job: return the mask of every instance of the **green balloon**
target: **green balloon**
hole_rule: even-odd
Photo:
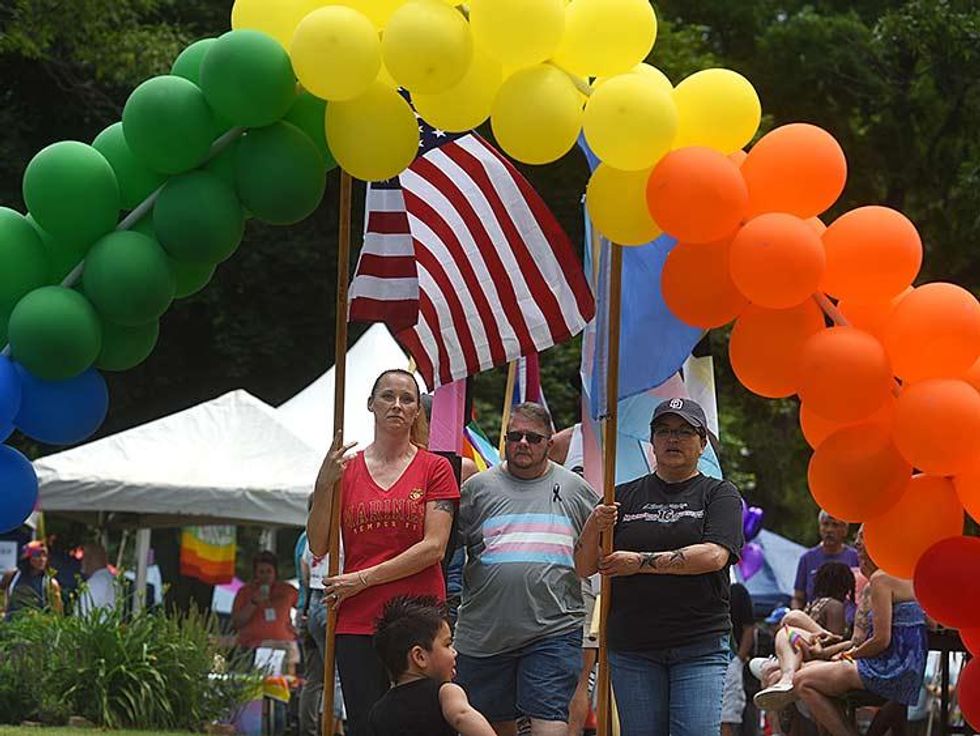
[[[82,289],[103,319],[125,326],[137,326],[158,319],[172,303],[175,292],[175,279],[166,253],[156,241],[145,235],[130,231],[118,231],[104,237],[93,246],[86,259],[82,279]]]
[[[205,38],[194,42],[185,48],[178,56],[174,62],[170,71],[171,75],[182,77],[200,86],[200,74],[201,64],[205,55],[217,39],[213,38]]]
[[[207,171],[215,175],[233,191],[236,189],[236,181],[235,170],[236,166],[237,152],[241,142],[241,137],[233,141],[229,144],[217,155],[210,159],[204,168]]]
[[[216,113],[236,125],[247,127],[265,126],[283,117],[289,109],[296,95],[296,80],[288,54],[275,39],[260,31],[240,29],[228,32],[217,39],[206,52],[200,68],[200,80],[201,88]]]
[[[259,220],[273,224],[284,225],[298,222],[306,218],[317,208],[324,194],[326,172],[322,158],[310,138],[291,123],[279,122],[267,127],[248,131],[239,147],[236,163],[236,177],[237,189],[243,203]]]
[[[135,208],[164,183],[166,177],[151,170],[131,152],[124,136],[122,122],[117,122],[103,130],[93,141],[92,146],[108,160],[119,184],[122,208],[129,210]]]
[[[330,171],[337,166],[326,139],[325,128],[325,114],[327,103],[304,90],[299,94],[284,119],[300,128],[314,143],[324,158],[326,170]]]
[[[48,283],[49,268],[44,248],[40,238],[26,218],[19,213],[6,207],[0,207],[0,314],[8,316],[15,306],[26,294]]]
[[[75,141],[61,141],[42,149],[29,163],[23,177],[23,194],[25,203],[36,221],[43,229],[55,237],[90,243],[116,226],[120,207],[120,191],[113,169],[104,156],[91,146]]]
[[[130,326],[120,325],[104,320],[101,324],[102,328],[102,349],[96,361],[96,367],[105,371],[121,371],[128,370],[142,363],[152,352],[157,342],[159,334],[159,321],[154,321],[142,325]]]
[[[66,380],[83,372],[93,364],[101,349],[101,326],[94,308],[82,294],[69,288],[58,286],[45,286],[31,292],[18,302],[11,315],[8,330],[12,357],[38,378],[51,381]]]
[[[215,265],[204,263],[194,263],[179,261],[171,259],[171,266],[173,267],[176,279],[176,298],[186,298],[201,291],[210,281],[216,269]]]
[[[84,258],[89,248],[90,242],[81,242],[69,237],[55,237],[43,230],[30,214],[25,218],[34,229],[41,241],[48,265],[48,272],[47,283],[61,284],[65,278]]]
[[[122,122],[126,141],[136,157],[152,170],[166,174],[177,174],[197,167],[206,160],[217,131],[215,120],[207,101],[199,88],[188,80],[178,76],[166,75],[149,79],[137,87],[127,101],[123,111]]]
[[[242,208],[233,190],[218,177],[206,171],[196,171],[171,179],[159,195],[153,211],[153,227],[160,242],[172,258],[181,261],[214,265],[230,257],[239,244],[244,233],[244,216]]]

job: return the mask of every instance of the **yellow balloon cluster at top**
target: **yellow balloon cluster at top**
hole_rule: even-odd
[[[649,0],[471,0],[460,8],[457,0],[235,0],[231,26],[261,30],[278,39],[289,52],[298,80],[311,93],[328,101],[325,126],[331,151],[345,171],[365,180],[389,179],[409,165],[417,151],[419,130],[411,106],[432,126],[451,132],[470,130],[489,119],[498,145],[515,160],[537,164],[555,161],[570,150],[583,130],[590,147],[602,161],[605,173],[590,184],[590,210],[603,233],[629,236],[622,243],[646,236],[656,227],[638,211],[624,215],[624,203],[638,199],[624,193],[665,154],[679,146],[704,145],[729,153],[741,148],[754,136],[761,116],[758,98],[748,81],[733,72],[717,69],[693,75],[674,88],[659,70],[644,63],[656,40],[657,20]],[[400,87],[410,92],[412,105],[397,91]]]

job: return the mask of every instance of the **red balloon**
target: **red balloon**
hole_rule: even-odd
[[[768,310],[751,304],[736,321],[730,337],[729,355],[732,368],[741,383],[756,394],[770,398],[788,397],[798,391],[800,380],[800,364],[803,345],[810,336],[826,328],[823,313],[813,300],[808,300],[798,306],[784,310]]]
[[[722,153],[703,147],[685,147],[671,152],[664,156],[652,171],[647,187],[647,202],[652,217],[663,231],[683,242],[708,243],[724,239],[732,235],[744,219],[748,203],[747,188],[737,165]]]
[[[932,379],[904,387],[897,401],[894,422],[895,441],[900,451],[913,466],[925,472],[940,475],[954,475],[968,470],[980,455],[980,394],[969,384],[964,381],[949,379]]]
[[[960,629],[959,633],[965,648],[974,656],[980,656],[980,628],[970,628],[968,629]]]
[[[935,543],[949,537],[962,534],[964,521],[963,510],[950,480],[939,476],[919,475],[912,478],[896,503],[883,513],[866,522],[864,526],[864,539],[868,554],[880,568],[897,577],[911,579],[918,559]]]
[[[918,287],[901,299],[887,319],[883,335],[884,343],[891,358],[896,375],[907,381],[917,381],[930,378],[963,376],[980,356],[980,302],[968,291],[954,284],[938,282]]]
[[[958,700],[962,714],[967,723],[975,730],[980,730],[980,661],[972,659],[963,669],[960,673],[958,681]]]
[[[783,309],[792,307],[811,297],[817,290],[825,265],[824,249],[820,238],[811,226],[797,216],[781,213],[769,213],[753,218],[739,230],[732,242],[730,258],[732,278],[739,290],[753,303],[771,309]]]
[[[930,616],[945,626],[955,628],[980,628],[980,577],[977,573],[980,568],[980,538],[953,535],[936,543],[923,554],[915,567],[914,580],[916,598]]]
[[[832,434],[821,444],[811,458],[808,470],[809,488],[818,506],[836,518],[851,522],[862,522],[883,514],[898,502],[907,487],[913,470],[894,446],[889,429],[879,424],[858,424],[843,428]]]
[[[809,338],[802,351],[800,396],[810,410],[832,420],[846,423],[860,420],[873,414],[889,401],[895,385],[888,357],[881,343],[871,335],[852,327],[836,327],[820,332]]]
[[[661,288],[663,299],[673,314],[682,321],[690,325],[707,329],[721,326],[735,319],[748,305],[748,301],[737,289],[732,281],[729,266],[730,241],[701,244],[678,243],[669,253],[663,268],[661,279]]]

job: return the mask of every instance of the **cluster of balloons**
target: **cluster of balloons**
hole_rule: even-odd
[[[408,166],[418,151],[419,135],[413,109],[397,89],[408,90],[416,111],[432,126],[451,132],[469,131],[489,119],[497,142],[512,158],[535,165],[557,160],[573,147],[583,127],[598,155],[626,169],[650,168],[670,147],[672,140],[699,139],[699,120],[704,91],[675,101],[669,83],[659,72],[642,64],[655,42],[658,21],[648,0],[471,0],[461,9],[451,0],[235,0],[231,26],[266,31],[287,47],[301,85],[328,103],[325,125],[328,144],[342,167],[358,179],[387,180]],[[589,78],[598,79],[593,92]]]
[[[761,545],[753,540],[761,533],[764,514],[763,509],[755,506],[748,506],[743,500],[742,509],[742,522],[745,544],[741,553],[738,565],[739,571],[743,580],[747,581],[761,570],[765,562],[765,552]]]
[[[324,135],[325,102],[299,88],[289,56],[275,39],[259,31],[241,30],[191,44],[176,60],[170,74],[151,78],[133,90],[120,121],[106,128],[90,144],[65,140],[41,150],[26,167],[22,188],[28,214],[0,207],[0,346],[9,345],[9,357],[0,358],[0,441],[16,430],[45,444],[73,444],[91,435],[106,417],[109,397],[100,371],[122,371],[136,366],[150,355],[158,339],[160,318],[175,299],[190,296],[206,286],[218,264],[231,256],[241,242],[247,217],[278,225],[296,223],[313,212],[323,197],[326,172],[335,166]],[[38,485],[28,462],[7,446],[0,455],[0,486],[4,491],[0,530],[20,524],[33,507]]]

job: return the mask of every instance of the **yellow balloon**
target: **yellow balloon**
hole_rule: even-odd
[[[670,150],[678,129],[678,114],[671,94],[639,74],[627,73],[612,77],[594,91],[589,99],[583,118],[583,128],[587,141],[595,154],[606,164],[619,170],[632,171],[651,168]]]
[[[461,13],[440,0],[413,0],[395,11],[385,28],[382,41],[382,53],[385,67],[400,85],[413,92],[432,94],[443,92],[458,83],[469,68],[473,53],[473,45],[468,24]]]
[[[673,93],[679,116],[679,131],[673,147],[700,146],[712,148],[727,155],[739,150],[750,142],[758,130],[761,120],[761,103],[753,86],[745,77],[731,70],[717,68],[696,72],[679,83]]]
[[[361,13],[350,8],[336,5],[317,9],[302,20],[296,30],[289,50],[294,70],[301,84],[315,96],[332,101],[350,100],[364,93],[377,77],[381,66],[381,49],[377,32],[369,19]]]
[[[657,19],[649,0],[572,0],[566,11],[565,31],[554,59],[561,67],[581,76],[610,76],[628,71],[644,60],[652,49],[657,34]]]
[[[470,0],[470,22],[475,42],[507,67],[526,67],[542,62],[551,57],[561,40],[564,26],[564,0]]]
[[[477,127],[489,117],[494,98],[503,81],[503,75],[500,63],[477,47],[469,68],[461,81],[449,90],[436,95],[413,94],[412,99],[415,108],[427,123],[439,129],[451,132],[463,132]]]
[[[379,81],[375,81],[364,94],[352,100],[332,103],[327,106],[325,117],[326,136],[330,150],[341,167],[353,176],[366,181],[378,181],[388,179],[400,173],[410,165],[419,150],[419,127],[412,108],[399,93]]]
[[[404,4],[405,0],[323,0],[320,5],[343,5],[356,10],[367,16],[378,30],[384,28],[391,16],[400,6]]]
[[[668,77],[658,68],[646,63],[640,63],[627,72],[639,76],[649,83],[668,94],[673,94],[673,86]],[[615,75],[612,77],[599,77],[592,83],[595,90],[609,79],[614,78],[619,75]]]
[[[586,195],[587,208],[594,225],[611,242],[621,245],[644,245],[663,233],[652,218],[647,207],[646,189],[651,170],[633,171],[621,171],[601,163],[593,173],[587,186]]]
[[[296,27],[305,16],[323,4],[322,0],[235,0],[232,10],[231,23],[233,29],[247,28],[262,31],[276,38],[284,47],[288,48]]]
[[[494,135],[498,143],[510,156],[525,163],[542,164],[557,160],[573,147],[581,129],[583,98],[566,73],[548,64],[542,64],[515,72],[501,87],[492,105],[491,122]]]

